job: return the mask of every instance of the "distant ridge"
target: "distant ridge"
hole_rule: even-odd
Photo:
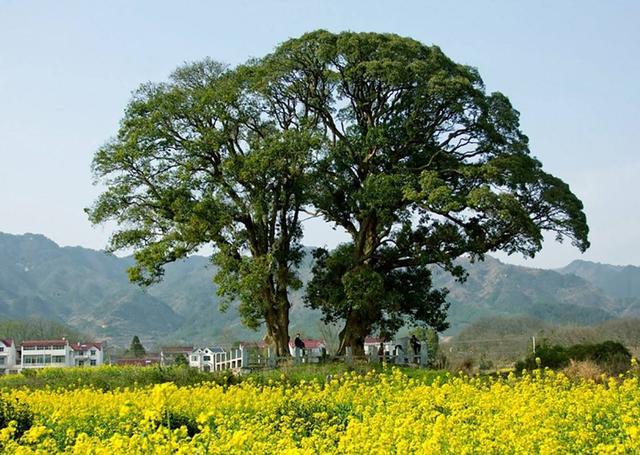
[[[580,260],[575,260],[565,267],[557,270],[561,273],[566,274],[573,274],[582,278],[588,281],[601,289],[610,296],[621,298],[640,298],[640,267],[631,265],[621,266],[612,265]]]
[[[237,340],[261,338],[261,334],[243,328],[233,307],[226,313],[219,312],[215,286],[212,281],[215,269],[204,256],[195,256],[168,266],[164,281],[145,291],[127,281],[126,269],[133,263],[130,257],[121,258],[98,251],[80,247],[61,247],[43,235],[35,234],[14,235],[0,233],[0,319],[15,319],[36,317],[60,322],[120,345],[127,345],[133,335],[138,335],[144,343],[176,342],[197,343],[217,341],[230,343]],[[451,334],[456,333],[477,319],[495,316],[527,316],[556,324],[592,324],[620,317],[640,316],[640,268],[632,266],[622,267],[577,260],[559,270],[544,270],[506,264],[488,256],[484,262],[470,264],[462,260],[469,272],[469,279],[462,286],[438,269],[434,270],[434,285],[449,287]],[[301,292],[292,295],[293,304],[291,332],[301,331],[310,336],[317,336],[319,315],[301,304]],[[311,262],[309,254],[300,269],[301,279],[308,280]]]

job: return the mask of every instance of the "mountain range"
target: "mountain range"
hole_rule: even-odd
[[[164,281],[143,290],[127,281],[126,269],[134,263],[131,257],[120,257],[81,247],[61,247],[51,240],[39,234],[12,235],[0,233],[0,319],[16,319],[35,318],[57,321],[118,345],[126,345],[133,335],[138,335],[146,344],[225,342],[259,338],[262,334],[243,328],[234,307],[223,313],[219,311],[215,285],[212,280],[215,270],[206,257],[194,256],[167,266]],[[487,255],[485,261],[472,263],[461,259],[469,274],[465,283],[457,283],[446,273],[434,269],[434,285],[448,288],[450,335],[455,333],[479,318],[516,315],[533,317],[557,324],[592,324],[616,318],[640,316],[640,267],[630,266],[622,267],[577,260],[562,269],[546,270],[509,265]],[[300,331],[309,336],[318,336],[320,314],[302,305],[302,293],[292,293],[291,332]],[[310,277],[311,258],[309,254],[298,272],[304,281]]]

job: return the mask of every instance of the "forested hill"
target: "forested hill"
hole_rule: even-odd
[[[99,251],[78,247],[61,247],[40,234],[11,235],[0,233],[0,317],[4,319],[19,319],[34,317],[62,322],[82,331],[92,333],[98,339],[106,338],[117,344],[127,344],[133,335],[139,335],[144,342],[231,342],[235,340],[260,338],[260,334],[244,329],[241,325],[236,311],[232,308],[226,313],[219,313],[213,276],[215,271],[206,258],[198,256],[168,266],[164,281],[144,291],[127,281],[126,268],[132,264],[132,258],[119,258]],[[627,269],[580,261],[578,268],[575,262],[560,271],[534,269],[504,264],[488,256],[483,263],[467,264],[470,274],[464,286],[452,281],[448,275],[436,271],[436,285],[449,287],[451,333],[455,332],[478,318],[494,315],[525,315],[556,323],[593,323],[623,316],[640,316],[640,270],[635,266],[630,274]],[[292,331],[299,330],[311,336],[318,335],[318,314],[302,306],[300,293],[293,296]],[[590,272],[591,268],[604,267],[625,272],[623,278],[617,273]],[[306,260],[300,271],[303,280],[308,278],[310,263]],[[620,291],[620,282],[624,283],[624,292]]]
[[[636,299],[640,298],[640,267],[630,265],[624,266],[618,266],[591,262],[580,260],[575,260],[564,268],[557,270],[561,273],[566,274],[574,274],[588,281],[601,289],[609,295],[620,298],[632,299]]]

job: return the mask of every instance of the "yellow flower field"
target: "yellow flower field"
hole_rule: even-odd
[[[293,386],[275,381],[260,387],[250,380],[228,388],[211,384],[180,388],[168,383],[151,387],[104,392],[88,388],[73,390],[17,390],[3,393],[4,399],[16,399],[29,405],[35,416],[33,426],[20,437],[16,437],[14,424],[0,431],[0,444],[4,453],[143,454],[254,453],[292,454],[338,453],[354,454],[371,453],[452,453],[640,453],[640,391],[637,377],[632,376],[599,384],[589,381],[573,382],[560,374],[539,371],[521,378],[486,379],[449,376],[430,384],[408,377],[397,369],[386,373],[352,374],[321,384],[314,382]]]

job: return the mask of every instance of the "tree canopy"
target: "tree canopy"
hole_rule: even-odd
[[[544,231],[556,232],[558,241],[567,238],[582,251],[589,247],[588,230],[582,204],[565,182],[549,174],[529,151],[528,140],[519,127],[519,114],[502,93],[487,93],[477,69],[452,62],[439,48],[391,34],[345,32],[336,34],[320,30],[283,43],[271,54],[232,69],[210,60],[180,67],[167,83],[142,85],[128,107],[116,138],[99,150],[94,159],[94,173],[108,187],[88,212],[93,222],[114,220],[121,226],[111,239],[110,250],[134,249],[136,264],[130,271],[130,278],[145,285],[161,278],[164,265],[193,253],[204,245],[213,245],[219,292],[229,300],[238,299],[243,322],[253,329],[266,322],[268,336],[282,353],[288,352],[289,291],[302,287],[294,269],[301,259],[302,212],[307,212],[348,233],[351,240],[332,251],[316,250],[312,281],[307,285],[306,302],[322,311],[326,323],[345,322],[340,335],[341,349],[349,345],[361,353],[365,336],[375,331],[390,335],[407,323],[446,329],[446,289],[432,289],[431,268],[438,265],[462,280],[465,271],[453,261],[464,254],[475,260],[497,250],[533,256],[541,249]]]
[[[127,108],[117,136],[96,153],[93,163],[94,174],[108,186],[88,212],[93,223],[115,220],[120,228],[111,238],[109,247],[112,251],[133,249],[136,265],[129,270],[130,280],[147,285],[162,278],[164,264],[186,257],[206,245],[214,246],[213,263],[219,267],[216,277],[219,292],[227,304],[237,298],[243,322],[253,329],[266,322],[268,334],[276,343],[280,353],[288,353],[289,290],[302,286],[293,269],[301,258],[299,241],[302,235],[299,214],[306,197],[308,160],[316,145],[315,130],[289,118],[288,109],[260,93],[259,67],[249,65],[231,70],[209,59],[177,68],[167,83],[141,85]]]
[[[290,93],[316,116],[325,134],[325,147],[316,164],[311,204],[320,216],[349,233],[352,241],[332,251],[317,251],[313,278],[307,289],[308,304],[323,311],[326,321],[346,320],[341,343],[360,349],[366,336],[373,330],[392,334],[404,323],[423,323],[440,330],[446,328],[446,290],[431,290],[430,266],[439,266],[462,279],[465,272],[452,261],[464,254],[480,260],[485,253],[498,250],[532,256],[542,248],[543,231],[554,231],[559,241],[566,237],[583,252],[588,246],[588,230],[582,204],[563,181],[543,171],[541,163],[529,153],[528,139],[519,128],[519,114],[502,93],[487,93],[477,70],[451,61],[438,47],[424,45],[412,39],[387,34],[316,31],[282,44],[267,60],[273,69],[272,77],[287,84]]]
[[[142,358],[146,355],[146,351],[139,338],[136,334],[132,339],[129,349],[128,348],[127,354],[134,358]]]

